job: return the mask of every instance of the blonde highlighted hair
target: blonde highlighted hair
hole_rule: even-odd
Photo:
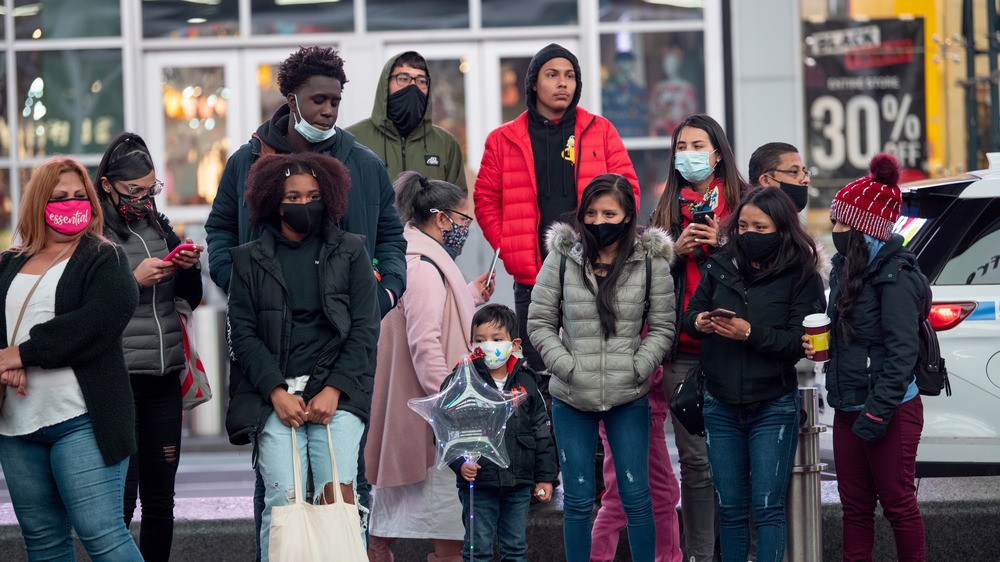
[[[82,182],[91,208],[91,220],[84,230],[79,233],[77,237],[90,235],[103,239],[103,217],[97,193],[84,167],[74,159],[67,157],[53,157],[34,170],[21,198],[18,220],[15,230],[15,239],[20,240],[16,248],[19,254],[35,255],[45,247],[48,227],[45,218],[46,206],[62,174],[73,174]]]

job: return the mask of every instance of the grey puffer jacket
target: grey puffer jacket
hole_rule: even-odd
[[[617,334],[605,340],[600,324],[596,298],[584,281],[585,275],[593,288],[598,286],[591,265],[584,265],[578,233],[569,225],[557,223],[550,228],[547,238],[549,253],[536,280],[528,316],[528,336],[551,373],[550,392],[552,396],[581,411],[604,411],[640,398],[648,392],[650,376],[671,347],[675,332],[675,300],[670,265],[675,256],[672,241],[664,230],[649,227],[635,240],[632,254],[617,284]],[[642,319],[646,289],[646,255],[651,258],[650,307],[647,316],[648,334],[642,339],[643,324]],[[560,287],[560,263],[562,256],[567,256],[564,287]],[[559,307],[561,296],[563,301],[562,339],[559,335]]]
[[[194,309],[201,300],[202,288],[200,264],[187,270],[180,269],[152,287],[139,287],[139,301],[132,318],[123,333],[123,345],[127,369],[131,375],[163,375],[181,370],[185,364],[182,330],[174,302],[175,296],[186,299]],[[134,271],[142,261],[150,257],[163,258],[181,242],[162,213],[158,219],[167,235],[166,239],[159,235],[146,219],[126,225],[132,235],[123,240],[111,229],[106,229],[105,235],[122,246],[128,256],[130,269]]]

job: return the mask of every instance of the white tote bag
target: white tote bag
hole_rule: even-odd
[[[345,503],[339,484],[339,479],[332,446],[332,438],[327,425],[334,489],[334,503],[326,505],[313,505],[304,500],[302,477],[295,430],[291,428],[294,469],[295,503],[287,506],[276,506],[272,508],[269,541],[269,559],[275,562],[368,562],[367,553],[362,541],[360,517],[357,505]]]

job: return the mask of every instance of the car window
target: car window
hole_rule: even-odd
[[[938,285],[967,285],[1000,284],[1000,201],[995,200],[990,202],[988,207],[973,224],[960,244],[956,247],[955,251],[946,262],[935,282]]]

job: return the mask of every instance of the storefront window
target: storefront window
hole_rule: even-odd
[[[629,150],[628,152],[638,179],[641,191],[639,215],[639,222],[644,225],[648,225],[652,214],[656,207],[663,192],[667,176],[670,153],[670,149],[646,149],[644,150]]]
[[[368,29],[372,31],[384,31],[430,29],[464,29],[469,27],[469,13],[468,2],[451,0],[410,0],[403,2],[396,0],[366,0]]]
[[[511,121],[527,109],[524,91],[524,82],[531,57],[505,57],[500,59],[501,114],[503,123]]]
[[[705,90],[703,32],[643,33],[620,32],[601,35],[602,91],[603,113],[616,127],[622,137],[657,137],[670,136],[678,123],[691,114],[705,112]]]
[[[260,90],[260,123],[270,120],[276,110],[287,103],[285,97],[281,94],[277,79],[279,64],[259,64],[257,71],[257,83]]]
[[[15,0],[14,5],[15,38],[20,39],[52,39],[98,37],[112,37],[121,35],[120,0],[87,0],[85,7],[77,0]]]
[[[10,172],[6,168],[0,171],[0,247],[9,248],[12,243],[12,234],[13,228],[12,215],[14,211],[13,204],[10,194]]]
[[[202,67],[164,67],[162,73],[162,106],[165,135],[164,169],[161,173],[168,205],[205,205],[213,202],[227,158],[229,141],[226,133],[230,93],[223,66],[206,66]]]
[[[8,157],[10,154],[10,138],[9,131],[10,123],[7,114],[7,102],[6,87],[7,83],[6,64],[6,58],[0,59],[0,157]]]
[[[354,31],[354,2],[341,0],[316,0],[309,2],[289,2],[285,0],[251,0],[252,28],[254,34],[273,34],[282,35]]]
[[[147,38],[188,38],[211,37],[231,37],[239,35],[238,0],[216,0],[196,2],[190,2],[182,0],[143,0],[142,5],[143,36]]]
[[[21,157],[39,157],[57,153],[70,154],[102,154],[114,136],[123,130],[123,105],[122,60],[120,50],[75,50],[71,51],[34,51],[17,53],[17,77],[18,105],[21,109],[18,118],[18,145]]]
[[[449,131],[459,141],[463,154],[467,154],[466,145],[466,110],[465,73],[467,62],[463,59],[438,59],[427,61],[429,73],[432,78],[432,86],[430,90],[432,105],[432,119],[435,124]]]
[[[484,28],[525,26],[535,26],[572,25],[578,22],[578,9],[576,0],[482,0],[482,24]]]
[[[687,20],[698,20],[703,18],[703,0],[681,0],[653,2],[648,0],[599,0],[599,13],[601,22]]]

